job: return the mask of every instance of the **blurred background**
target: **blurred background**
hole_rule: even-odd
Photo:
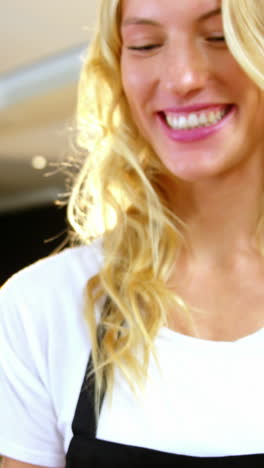
[[[0,285],[17,270],[54,251],[65,239],[67,226],[65,215],[65,207],[57,207],[54,202],[65,190],[65,175],[55,167],[66,159],[71,152],[72,129],[76,102],[77,85],[81,64],[91,36],[97,0],[47,0],[43,2],[32,0],[9,0],[1,3],[0,28],[1,33],[0,50],[0,224],[1,229],[0,250],[1,260]]]

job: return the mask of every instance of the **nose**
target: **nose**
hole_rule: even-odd
[[[164,90],[171,91],[180,97],[184,97],[197,92],[204,88],[209,78],[210,73],[208,61],[203,52],[196,47],[189,45],[190,46],[185,46],[180,47],[174,47],[167,51],[165,55],[165,60],[164,65],[160,71],[160,83]]]

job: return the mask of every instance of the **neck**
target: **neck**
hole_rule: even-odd
[[[254,161],[250,160],[243,167],[216,177],[192,183],[181,182],[170,186],[170,197],[174,211],[187,224],[187,243],[188,247],[184,255],[192,262],[218,266],[234,263],[238,260],[257,251],[256,233],[259,220],[264,208],[263,198],[264,178],[264,169],[262,161]]]

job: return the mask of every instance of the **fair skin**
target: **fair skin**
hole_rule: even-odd
[[[219,0],[186,0],[182,3],[169,0],[123,0],[121,33],[122,41],[121,71],[124,90],[137,126],[170,173],[166,181],[167,193],[173,209],[189,227],[188,246],[181,254],[169,285],[189,304],[193,306],[194,334],[201,338],[215,340],[233,341],[254,332],[264,326],[264,294],[263,290],[264,272],[263,260],[256,246],[255,231],[261,209],[264,179],[264,151],[263,136],[264,114],[264,97],[254,83],[249,79],[235,60],[223,40],[223,28]],[[207,107],[211,105],[233,110],[225,120],[221,128],[205,138],[192,141],[180,141],[168,127],[164,116],[169,112],[178,117],[186,107],[198,104]],[[169,317],[169,326],[174,330],[191,334],[173,310]]]

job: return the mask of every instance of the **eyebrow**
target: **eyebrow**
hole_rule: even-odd
[[[163,26],[157,21],[146,18],[134,17],[128,17],[122,24],[123,28],[124,26],[133,25],[142,25],[159,26]],[[202,22],[210,18],[221,14],[222,12],[221,7],[220,7],[206,13],[202,15],[198,18],[198,22]]]
[[[212,17],[220,15],[222,12],[222,11],[221,7],[219,7],[215,9],[204,14],[200,17],[199,16],[198,21],[203,21],[208,19]]]

